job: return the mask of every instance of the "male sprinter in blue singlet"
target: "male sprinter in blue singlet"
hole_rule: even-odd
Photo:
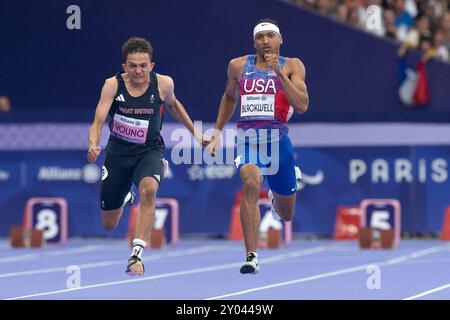
[[[89,146],[87,155],[88,161],[95,162],[101,151],[99,145],[103,126],[109,113],[111,119],[109,124],[111,133],[106,149],[107,153],[102,171],[101,210],[102,221],[105,229],[110,230],[116,227],[122,214],[122,207],[130,196],[129,191],[133,182],[138,187],[140,196],[140,209],[136,222],[136,229],[131,256],[128,261],[126,273],[130,275],[143,275],[144,269],[141,256],[155,219],[155,203],[157,190],[164,176],[164,161],[163,156],[164,142],[160,134],[162,125],[164,108],[168,109],[176,119],[185,125],[198,141],[206,145],[202,135],[196,131],[192,122],[183,106],[175,97],[173,80],[168,76],[158,74],[152,71],[155,64],[152,59],[153,49],[148,41],[142,38],[132,37],[124,43],[122,49],[125,63],[121,65],[125,72],[119,72],[113,77],[106,79],[96,111],[94,120],[89,132]]]
[[[260,186],[263,181],[263,176],[267,177],[270,188],[269,197],[272,203],[272,213],[275,218],[289,221],[294,217],[296,198],[296,172],[292,145],[288,135],[287,123],[291,107],[300,114],[307,111],[309,99],[305,79],[305,67],[299,59],[280,56],[280,46],[283,40],[277,22],[270,19],[262,19],[256,23],[253,32],[253,37],[256,55],[248,55],[232,59],[229,63],[227,72],[228,78],[226,88],[221,100],[215,129],[217,129],[209,146],[213,156],[218,152],[220,133],[234,112],[237,102],[240,104],[240,117],[237,125],[238,129],[237,142],[238,156],[236,160],[240,170],[240,176],[243,183],[243,198],[241,202],[240,214],[246,249],[246,260],[239,271],[243,274],[256,274],[259,268],[256,250],[260,220],[260,213],[257,203],[260,193]],[[262,149],[272,149],[270,165],[276,168],[275,172],[268,170],[267,162],[263,163],[260,158]],[[259,155],[252,158],[252,151]]]

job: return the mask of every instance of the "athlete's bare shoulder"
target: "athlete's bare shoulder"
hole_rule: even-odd
[[[248,57],[247,55],[239,57],[230,60],[228,67],[228,73],[229,77],[233,77],[237,79],[239,79],[241,75],[246,62]]]
[[[230,64],[235,65],[245,65],[246,61],[247,61],[248,55],[243,55],[245,56],[241,56],[230,60]]]
[[[174,83],[173,79],[169,76],[156,73],[156,75],[158,83],[158,88],[161,98],[161,99],[165,100],[167,96],[168,97],[172,96],[174,93]]]
[[[229,66],[232,67],[234,69],[239,69],[243,68],[247,60],[248,56],[246,55],[244,56],[238,57],[231,60],[230,59]]]
[[[296,70],[300,70],[300,72],[305,73],[305,67],[302,61],[298,58],[292,58],[286,57],[286,66],[292,71]]]
[[[104,91],[110,95],[115,95],[116,92],[118,88],[118,84],[117,80],[115,76],[108,78],[105,81],[103,88]]]
[[[116,84],[117,86],[117,81],[116,76],[115,76],[108,78],[105,80],[105,84],[109,85],[113,85]]]
[[[166,75],[164,75],[156,73],[157,80],[158,82],[158,86],[161,88],[165,88],[172,87],[174,86],[174,82],[172,78],[170,76]]]

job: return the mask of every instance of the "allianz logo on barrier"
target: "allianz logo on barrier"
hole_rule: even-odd
[[[10,175],[10,173],[6,171],[0,170],[0,181],[7,181],[9,179]]]
[[[38,177],[37,176],[38,181],[83,181],[87,183],[94,183],[100,180],[101,176],[101,170],[97,165],[93,164],[88,164],[81,168],[62,168],[57,166],[43,167],[39,168]]]

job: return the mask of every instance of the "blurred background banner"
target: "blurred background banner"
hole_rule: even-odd
[[[293,232],[330,237],[333,233],[337,207],[347,205],[358,205],[364,198],[392,198],[400,200],[402,211],[402,231],[413,233],[435,233],[441,229],[443,213],[450,202],[450,182],[448,178],[448,165],[450,161],[450,148],[446,146],[401,146],[395,147],[295,147],[296,161],[303,171],[303,182],[298,186],[297,213],[293,222]],[[2,214],[2,223],[0,227],[0,236],[8,236],[9,225],[21,223],[25,202],[31,197],[62,197],[67,199],[69,211],[69,236],[125,236],[127,226],[124,222],[113,233],[102,230],[99,212],[99,202],[101,167],[95,164],[86,164],[84,151],[41,151],[36,152],[0,152],[2,163],[0,178],[2,189],[0,196],[0,210]],[[180,234],[200,234],[224,236],[228,233],[233,203],[241,185],[237,169],[233,164],[213,165],[170,165],[169,173],[158,193],[158,197],[178,199],[180,209]],[[170,157],[170,148],[166,153],[166,158]]]

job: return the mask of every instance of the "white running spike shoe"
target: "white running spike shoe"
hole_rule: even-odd
[[[249,252],[246,257],[246,262],[241,266],[240,271],[241,274],[255,274],[259,272],[259,265],[256,252]]]

